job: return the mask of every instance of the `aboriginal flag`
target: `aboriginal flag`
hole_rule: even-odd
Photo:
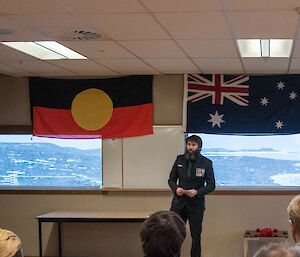
[[[32,110],[33,128],[33,135],[38,136],[65,138],[118,138],[144,135],[153,133],[152,76],[131,76],[127,77],[104,79],[54,79],[30,78],[30,98]]]

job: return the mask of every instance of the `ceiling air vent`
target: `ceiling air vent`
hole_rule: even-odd
[[[75,40],[97,40],[102,38],[103,37],[99,34],[95,32],[88,31],[82,30],[77,30],[73,31],[72,35],[72,39]]]

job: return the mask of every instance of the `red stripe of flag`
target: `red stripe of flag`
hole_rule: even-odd
[[[222,86],[221,89],[222,92],[237,93],[249,93],[249,89],[247,88],[236,87]],[[189,83],[188,85],[188,89],[200,90],[207,91],[211,91],[215,92],[217,89],[216,90],[215,86],[201,85],[200,85]]]
[[[37,136],[52,136],[64,138],[75,138],[79,137],[82,138],[85,134],[87,138],[117,138],[121,137],[145,135],[153,133],[153,104],[151,103],[141,105],[124,107],[118,107],[113,109],[112,117],[104,127],[94,131],[87,130],[79,127],[72,117],[71,110],[65,109],[56,109],[37,106],[33,107],[33,118],[35,126],[34,129],[33,134]]]

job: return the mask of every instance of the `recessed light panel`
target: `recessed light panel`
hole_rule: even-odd
[[[270,57],[290,57],[290,56],[292,45],[293,40],[289,39],[271,39],[270,42]]]
[[[25,53],[39,59],[44,60],[68,59],[86,59],[88,58],[58,43],[54,41],[35,41],[33,42],[3,42],[1,43],[5,45]]]
[[[241,39],[237,40],[241,56],[244,57],[261,57],[260,44],[260,40],[258,39]]]
[[[272,57],[290,57],[293,40],[291,39],[238,39],[237,41],[241,57],[261,57],[265,58]]]

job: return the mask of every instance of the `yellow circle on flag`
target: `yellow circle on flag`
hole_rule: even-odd
[[[78,125],[82,128],[87,130],[94,131],[99,129],[106,125],[110,119],[112,115],[113,109],[113,104],[111,99],[104,91],[95,88],[91,88],[83,91],[77,94],[73,100],[71,107],[71,111],[73,118]]]

